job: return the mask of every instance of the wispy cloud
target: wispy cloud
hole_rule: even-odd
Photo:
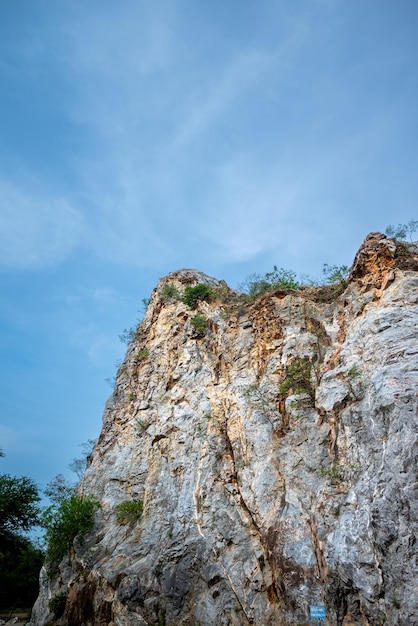
[[[80,241],[83,228],[83,217],[66,199],[44,196],[34,190],[20,188],[0,179],[1,210],[0,215],[0,266],[24,269],[35,269],[62,260]]]
[[[17,212],[2,212],[3,246],[0,262],[9,266],[30,267],[58,261],[79,244],[105,260],[136,267],[168,267],[191,260],[217,257],[228,263],[241,262],[279,245],[294,250],[290,241],[295,234],[312,246],[322,241],[323,231],[311,231],[325,220],[338,225],[351,218],[342,190],[366,185],[365,162],[379,159],[379,144],[390,134],[395,110],[387,118],[389,123],[371,140],[375,119],[386,117],[352,96],[353,87],[362,86],[358,59],[344,73],[329,53],[343,34],[342,3],[332,0],[320,0],[285,11],[273,3],[266,4],[274,29],[269,24],[246,40],[226,46],[215,23],[202,29],[199,12],[192,11],[185,27],[185,5],[163,1],[151,5],[129,1],[118,7],[111,2],[67,2],[51,12],[51,27],[41,53],[53,52],[55,68],[68,93],[65,112],[69,133],[80,143],[66,155],[74,182],[66,187],[66,199],[34,193],[29,186],[5,190]],[[338,202],[345,217],[334,217]],[[206,40],[202,45],[196,32],[205,31]],[[217,55],[217,45],[224,45]],[[329,24],[325,18],[335,16]]]

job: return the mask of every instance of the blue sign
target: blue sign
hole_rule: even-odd
[[[326,610],[325,606],[318,606],[312,605],[308,608],[310,608],[310,617],[313,618],[326,618]]]

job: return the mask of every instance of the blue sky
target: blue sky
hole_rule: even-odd
[[[195,267],[236,287],[249,273],[270,271],[274,265],[319,277],[323,263],[350,264],[366,233],[417,217],[418,3],[414,0],[213,0],[207,2],[192,0],[17,0],[0,2],[0,329],[1,381],[0,444],[7,456],[0,461],[0,471],[33,477],[41,488],[59,472],[72,477],[67,465],[82,452],[79,444],[99,435],[104,404],[112,389],[105,380],[113,377],[125,350],[117,335],[137,322],[142,298],[147,297],[160,277],[182,267]]]

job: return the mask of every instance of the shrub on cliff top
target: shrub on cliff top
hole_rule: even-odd
[[[250,276],[238,287],[247,294],[248,299],[251,301],[255,299],[258,295],[278,289],[285,289],[296,290],[301,289],[301,284],[297,281],[295,272],[274,266],[273,271],[265,273],[264,275],[255,273]]]
[[[182,301],[193,310],[196,306],[198,301],[202,300],[206,300],[210,299],[211,295],[211,291],[208,285],[203,283],[201,283],[193,287],[186,287]]]
[[[412,243],[412,236],[418,229],[418,221],[414,220],[410,220],[407,224],[398,224],[397,226],[391,225],[387,226],[385,230],[385,234],[389,237],[401,240],[405,240],[408,236]]]

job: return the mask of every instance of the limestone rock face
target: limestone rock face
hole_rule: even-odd
[[[102,503],[92,533],[76,544],[71,564],[64,560],[55,578],[43,578],[42,590],[33,612],[31,626],[43,626],[49,623],[128,626],[224,626],[237,625],[276,626],[309,624],[309,605],[326,605],[328,619],[321,623],[340,626],[389,624],[399,626],[418,624],[417,564],[418,468],[418,265],[416,249],[372,232],[358,252],[345,289],[332,286],[295,291],[281,290],[259,296],[253,303],[245,303],[226,284],[193,270],[180,270],[162,279],[152,294],[150,306],[118,372],[114,391],[104,410],[103,428],[80,487],[82,493],[95,495]],[[200,300],[193,311],[176,296],[176,290],[205,283],[215,295],[210,301]],[[145,507],[139,520],[117,523],[116,505],[139,498]],[[67,593],[65,616],[55,623],[47,607],[48,598],[63,591]],[[206,317],[206,329],[198,328],[193,319],[196,314]]]

